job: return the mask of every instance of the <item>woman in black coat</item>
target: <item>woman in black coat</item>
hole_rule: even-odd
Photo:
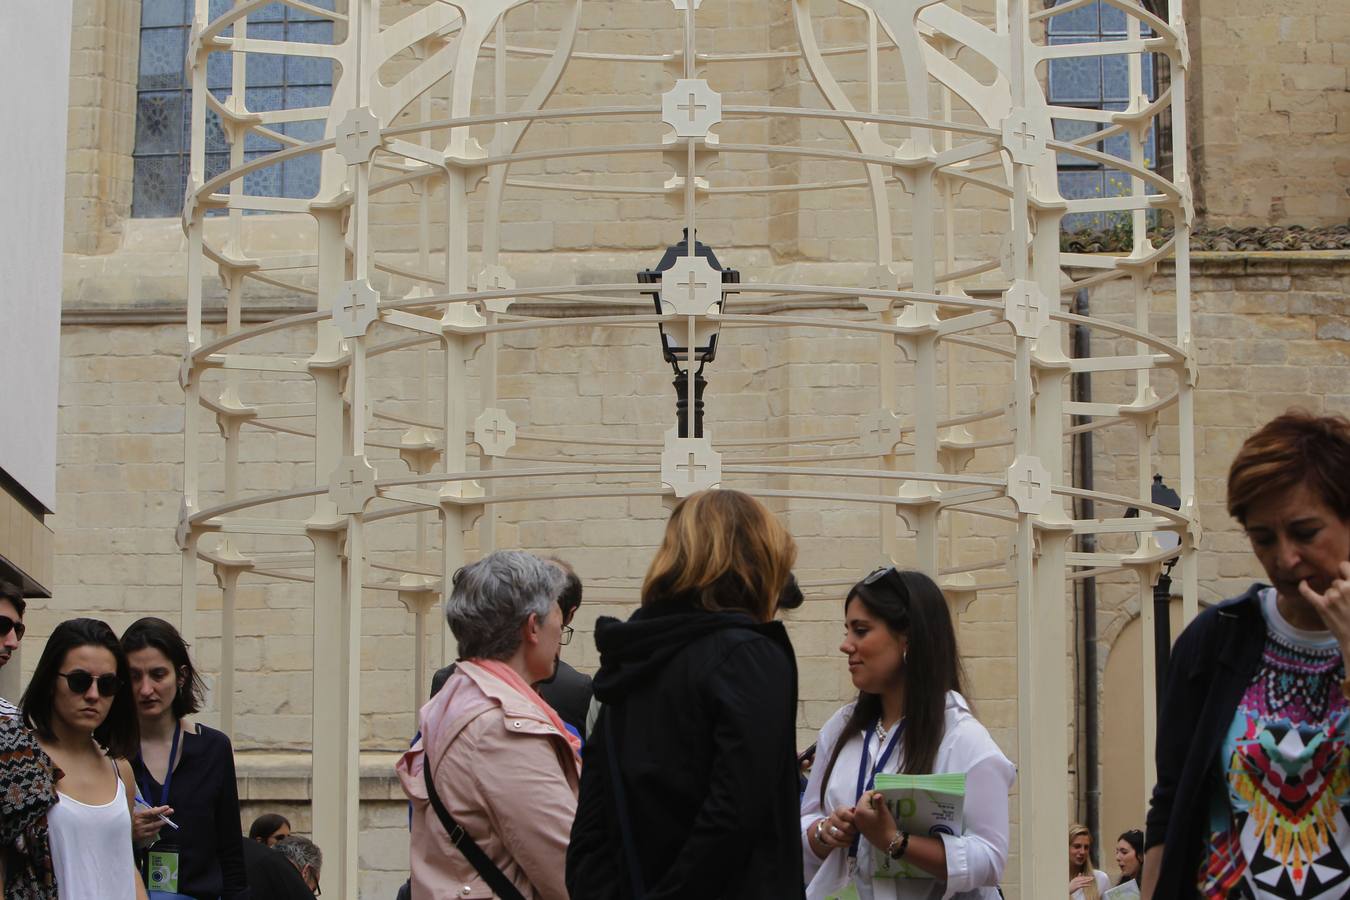
[[[603,710],[586,746],[577,815],[567,858],[567,886],[573,898],[780,900],[804,896],[797,813],[798,781],[795,756],[796,660],[784,627],[773,619],[797,552],[790,536],[761,504],[741,492],[722,490],[693,494],[677,506],[643,585],[641,608],[626,622],[601,618],[595,630],[602,663],[593,685]]]

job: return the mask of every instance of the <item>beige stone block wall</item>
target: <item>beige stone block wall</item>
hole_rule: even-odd
[[[1197,190],[1197,211],[1208,225],[1241,227],[1281,224],[1332,225],[1345,223],[1350,216],[1350,91],[1350,17],[1316,0],[1297,0],[1273,5],[1253,0],[1200,0],[1187,6],[1193,65],[1189,89],[1191,150]]]

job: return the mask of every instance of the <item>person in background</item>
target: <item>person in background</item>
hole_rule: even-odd
[[[1097,900],[1110,886],[1109,878],[1104,872],[1094,868],[1091,855],[1092,841],[1090,830],[1083,824],[1072,824],[1069,833],[1069,893],[1072,900]]]
[[[25,722],[37,735],[40,745],[61,775],[56,784],[60,800],[47,812],[52,864],[61,900],[146,900],[146,893],[134,863],[131,823],[136,786],[129,758],[139,751],[139,733],[127,661],[114,632],[102,621],[80,617],[60,623],[50,635],[21,702]]]
[[[1144,834],[1142,830],[1132,829],[1121,834],[1118,839],[1115,851],[1115,859],[1121,874],[1117,882],[1117,886],[1131,881],[1140,882],[1144,848]]]
[[[284,816],[274,813],[267,813],[257,817],[250,827],[248,839],[261,843],[268,847],[273,847],[281,840],[291,833],[291,824]]]
[[[455,573],[445,609],[461,658],[443,686],[419,711],[420,738],[395,766],[405,793],[412,802],[411,887],[415,898],[520,894],[533,900],[568,900],[563,876],[568,830],[576,812],[580,741],[531,686],[552,676],[564,634],[563,615],[557,600],[565,582],[562,568],[524,551],[496,551]]]
[[[25,723],[19,710],[6,702],[0,709],[0,896],[23,898],[27,900],[58,900],[46,818],[57,797],[52,762],[40,745],[37,736]],[[12,625],[22,616],[22,599],[15,590],[13,597],[7,592],[0,601],[0,611],[8,602]],[[0,646],[0,656],[6,657],[21,636],[21,632]]]
[[[140,751],[132,761],[142,805],[134,812],[133,830],[138,846],[154,842],[148,853],[147,877],[151,891],[209,900],[247,897],[239,824],[239,803],[232,745],[224,733],[186,720],[201,708],[205,688],[191,660],[186,643],[174,627],[163,619],[148,617],[132,623],[120,640],[127,657],[140,732]],[[162,817],[168,817],[178,828],[167,826]]]
[[[584,738],[586,734],[586,720],[592,697],[592,677],[579,672],[560,657],[554,676],[537,685],[538,692],[557,712],[564,722],[573,728],[578,736]],[[565,578],[564,586],[558,600],[563,614],[564,634],[570,637],[572,621],[582,601],[583,585],[570,564],[553,556],[549,560],[563,571]]]
[[[795,741],[797,674],[795,656],[785,628],[773,620],[796,553],[794,541],[772,513],[750,496],[732,489],[693,493],[675,507],[643,585],[641,607],[625,622],[603,617],[595,628],[601,664],[593,685],[602,708],[586,749],[580,800],[567,854],[567,885],[573,898],[645,897],[698,900],[788,900],[802,897],[802,865],[795,847],[798,786]]]
[[[242,840],[244,862],[251,900],[312,900],[318,889],[318,876],[322,861],[321,853],[314,847],[309,881],[303,875],[305,857],[297,851],[294,856],[282,852],[280,843],[303,839],[312,848],[312,842],[290,834],[273,849],[260,840]],[[297,867],[294,857],[301,857],[301,864]]]
[[[897,879],[889,895],[904,900],[943,896],[996,900],[1009,844],[1008,796],[1016,770],[974,715],[962,691],[960,657],[947,601],[938,585],[923,573],[888,566],[873,572],[849,590],[844,606],[844,638],[839,649],[847,657],[850,679],[859,692],[856,700],[837,711],[820,730],[817,753],[801,803],[797,844],[809,879],[807,898],[822,900],[853,888],[861,900],[874,897],[873,876],[882,853],[921,869],[936,879]],[[872,785],[878,773],[932,774],[961,772],[967,778],[962,834],[933,836],[903,832]]]
[[[1347,660],[1350,650],[1350,419],[1291,410],[1264,425],[1243,443],[1231,465],[1227,482],[1227,510],[1243,528],[1270,584],[1255,583],[1237,597],[1201,612],[1183,631],[1172,652],[1158,718],[1155,784],[1147,817],[1142,897],[1155,899],[1235,897],[1322,900],[1345,897],[1350,883],[1350,831],[1344,814],[1350,803]]]
[[[302,880],[314,897],[321,895],[320,883],[319,883],[322,865],[322,851],[313,841],[301,835],[291,834],[279,840],[273,851],[284,856],[294,867],[300,875]]]
[[[0,582],[0,669],[8,664],[13,653],[18,647],[25,633],[23,618],[26,607],[26,603],[20,591],[8,582]],[[14,716],[19,714],[18,709],[4,697],[0,697],[0,715]]]

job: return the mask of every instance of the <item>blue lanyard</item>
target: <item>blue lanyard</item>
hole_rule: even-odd
[[[870,790],[875,781],[875,777],[885,766],[895,749],[905,729],[905,720],[901,719],[884,750],[878,742],[879,756],[869,772],[868,761],[868,747],[872,733],[875,731],[876,722],[864,732],[864,742],[860,758],[855,795],[857,799],[855,803],[861,800],[865,791]],[[856,857],[859,845],[859,839],[856,835],[848,851],[850,858]]]
[[[175,726],[167,772],[162,787],[159,807],[168,805],[169,792],[174,772],[174,765],[177,754],[181,732],[181,722]],[[147,765],[146,772],[150,773]],[[153,775],[149,775],[152,780]]]

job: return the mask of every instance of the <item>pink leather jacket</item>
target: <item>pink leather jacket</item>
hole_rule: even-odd
[[[491,898],[493,894],[462,854],[451,843],[427,797],[422,766],[430,762],[438,795],[448,810],[527,899],[569,900],[565,883],[565,858],[576,808],[579,774],[569,743],[534,705],[484,668],[462,663],[437,694],[418,713],[422,737],[397,763],[396,770],[413,807],[411,849],[412,897],[416,900],[440,900],[444,898]]]

